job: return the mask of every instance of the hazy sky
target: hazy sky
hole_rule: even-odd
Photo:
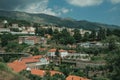
[[[3,10],[9,10],[22,11],[32,13],[43,13],[56,16],[63,17],[72,18],[78,20],[86,20],[96,22],[98,22],[110,24],[120,25],[120,0],[0,0],[0,9]]]

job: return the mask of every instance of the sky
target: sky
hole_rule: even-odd
[[[42,13],[47,14],[64,18],[71,18],[77,20],[87,20],[93,22],[98,22],[108,24],[119,25],[120,27],[120,0],[0,0],[0,10],[18,11],[22,11],[30,13]]]

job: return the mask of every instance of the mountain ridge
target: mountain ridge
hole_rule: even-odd
[[[110,25],[96,22],[92,22],[85,20],[79,20],[79,21],[72,19],[62,18],[50,15],[39,13],[41,14],[35,13],[20,12],[18,11],[10,11],[0,10],[0,17],[6,17],[19,20],[23,20],[36,23],[51,25],[56,25],[60,27],[64,27],[63,26],[65,27],[76,28],[91,29],[91,30],[100,28],[101,27],[109,28],[111,29],[115,29],[119,28],[120,30],[120,26],[114,25]]]

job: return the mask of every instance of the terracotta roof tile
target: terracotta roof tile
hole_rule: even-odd
[[[39,59],[43,57],[43,55],[36,55],[38,56],[33,56],[29,57],[25,58],[27,57],[21,58],[21,60],[19,61],[26,63],[37,62],[41,61]]]
[[[37,56],[33,56],[32,58],[37,59],[39,59],[43,57],[43,55],[35,55]]]
[[[60,52],[67,52],[67,51],[62,49],[60,50],[58,51]]]
[[[24,59],[22,59],[21,62],[27,63],[38,62],[40,61],[37,59],[32,59],[34,58],[29,59],[28,57],[28,59],[26,58]]]
[[[51,49],[47,52],[56,52],[56,49]],[[60,50],[58,51],[60,52],[65,52],[67,51],[62,49]]]
[[[6,64],[16,72],[19,72],[25,69],[26,69],[26,64],[22,62],[15,62],[11,63]]]
[[[91,80],[89,79],[77,76],[71,75],[70,75],[65,79],[68,80]]]
[[[31,75],[32,74],[40,76],[44,76],[45,75],[45,71],[43,70],[32,69],[31,71]]]
[[[51,49],[47,52],[56,52],[56,49]]]
[[[31,72],[31,74],[34,74],[40,76],[44,76],[46,72],[47,71],[43,70],[32,69]],[[54,71],[50,71],[50,75],[52,76],[56,74],[64,74],[62,72]]]

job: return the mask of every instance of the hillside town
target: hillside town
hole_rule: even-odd
[[[0,0],[0,80],[120,80],[120,0]]]
[[[34,80],[31,78],[36,77],[33,75],[37,75],[35,80],[108,80],[101,77],[103,76],[106,77],[107,75],[106,65],[106,61],[105,59],[107,55],[106,53],[108,50],[112,50],[116,49],[112,46],[116,45],[120,45],[119,41],[114,42],[114,44],[112,43],[114,40],[112,42],[107,39],[107,37],[111,36],[111,35],[107,33],[107,29],[105,28],[101,28],[98,30],[89,30],[73,28],[61,27],[56,26],[52,25],[41,25],[37,24],[37,25],[33,24],[30,26],[23,26],[25,25],[20,26],[16,23],[13,23],[9,24],[8,20],[3,20],[0,24],[0,56],[0,61],[6,62],[7,66],[13,71],[22,75],[30,79],[30,80]],[[96,78],[101,78],[102,79],[98,79]],[[115,38],[114,36],[111,38]]]

